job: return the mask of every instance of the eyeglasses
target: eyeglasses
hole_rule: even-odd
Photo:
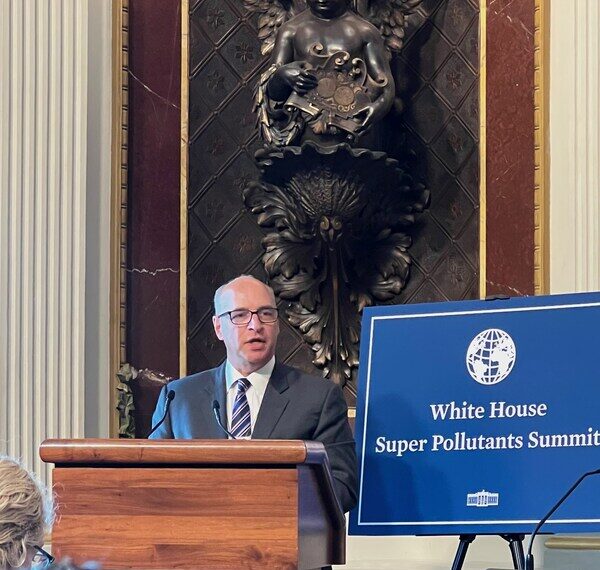
[[[252,319],[253,315],[257,315],[260,322],[264,324],[270,324],[276,322],[278,318],[278,309],[273,307],[264,307],[266,308],[261,308],[255,311],[244,309],[239,309],[228,311],[218,315],[218,319],[227,314],[234,325],[248,325]]]
[[[55,559],[51,554],[46,551],[41,547],[34,545],[33,547],[36,551],[36,552],[32,560],[32,568],[41,569],[47,568],[54,563]]]

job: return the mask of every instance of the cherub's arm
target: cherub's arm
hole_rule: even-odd
[[[379,96],[370,106],[366,113],[366,117],[362,127],[364,129],[382,119],[389,111],[393,105],[395,94],[395,84],[389,62],[389,54],[379,33],[375,30],[369,30],[364,52],[367,69],[369,76],[381,86],[381,92]]]
[[[316,78],[312,73],[306,69],[306,63],[301,61],[294,61],[294,48],[293,44],[294,34],[294,30],[289,26],[284,25],[279,31],[274,47],[272,61],[278,68],[270,80],[267,87],[268,97],[275,101],[286,101],[292,91],[296,91],[298,94],[303,95],[318,85]]]
[[[277,35],[274,46],[271,59],[272,63],[279,66],[287,64],[292,62],[294,54],[293,41],[293,29],[284,24],[280,29]]]

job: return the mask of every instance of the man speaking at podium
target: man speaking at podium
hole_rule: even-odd
[[[164,417],[169,392],[174,391],[166,419],[150,438],[210,439],[227,437],[214,416],[220,412],[221,421],[235,439],[296,439],[320,441],[325,445],[333,474],[337,496],[344,511],[348,511],[356,504],[357,466],[354,441],[347,419],[347,406],[339,386],[322,378],[310,376],[299,370],[277,362],[274,356],[279,329],[276,301],[272,289],[252,276],[240,276],[221,286],[215,293],[213,323],[216,335],[226,345],[227,359],[221,366],[171,382],[161,392],[153,418],[154,426]]]

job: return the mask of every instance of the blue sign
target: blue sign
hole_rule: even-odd
[[[360,479],[358,507],[351,513],[350,534],[367,535],[528,533],[583,472],[600,468],[600,293],[366,308],[362,326],[360,378],[356,431]],[[552,532],[600,531],[600,476],[587,478],[543,529]]]

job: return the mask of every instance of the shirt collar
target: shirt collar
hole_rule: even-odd
[[[247,378],[251,385],[256,388],[260,389],[264,391],[272,373],[275,365],[275,355],[268,362],[265,366],[247,376],[243,376],[238,370],[234,368],[227,359],[225,372],[226,382],[226,389],[229,390],[238,379],[243,377]]]

